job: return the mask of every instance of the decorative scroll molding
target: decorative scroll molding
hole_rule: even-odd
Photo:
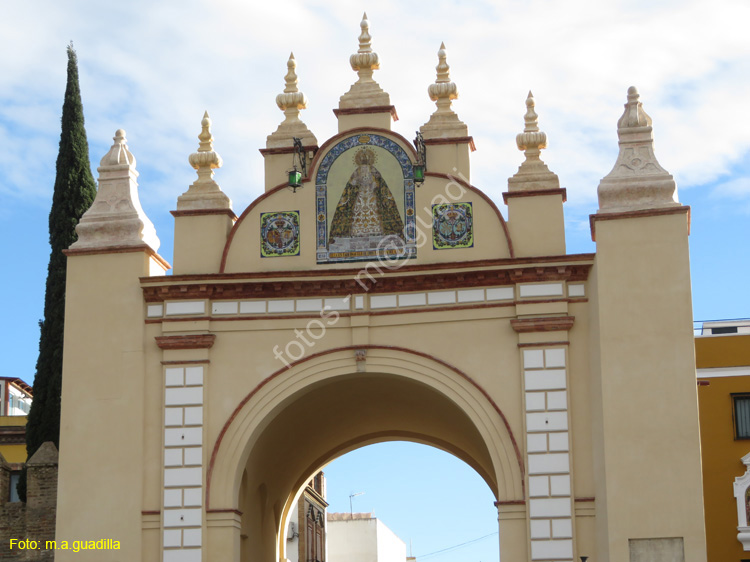
[[[511,319],[511,325],[515,332],[520,333],[559,331],[566,331],[573,327],[575,316],[561,316],[559,317],[549,317],[529,318]]]
[[[159,336],[155,337],[158,347],[164,350],[176,350],[199,349],[210,349],[214,344],[216,337],[214,334],[206,334],[204,335],[190,335],[168,336]]]

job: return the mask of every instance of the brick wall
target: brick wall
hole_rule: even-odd
[[[9,502],[10,480],[11,467],[0,454],[0,560],[11,562],[50,562],[54,560],[54,551],[45,549],[46,541],[55,539],[55,525],[58,467],[58,453],[53,443],[48,442],[43,444],[27,463],[27,502]],[[38,549],[10,548],[10,539],[38,541]]]

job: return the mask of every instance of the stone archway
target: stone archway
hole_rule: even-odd
[[[264,381],[233,414],[214,450],[208,476],[207,499],[208,512],[234,510],[242,513],[233,541],[241,544],[233,550],[254,559],[277,560],[284,554],[279,530],[294,498],[294,494],[315,471],[338,456],[365,445],[390,440],[409,440],[438,447],[463,460],[478,472],[499,500],[512,501],[523,498],[523,469],[517,445],[500,411],[468,376],[439,361],[406,350],[374,347],[367,350],[366,371],[351,372],[351,348],[315,356]],[[209,530],[208,545],[226,540],[213,541]],[[524,536],[518,538],[522,545],[527,541]]]

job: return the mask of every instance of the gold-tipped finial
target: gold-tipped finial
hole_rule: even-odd
[[[547,147],[547,138],[545,133],[540,131],[538,124],[538,116],[535,110],[535,101],[532,92],[529,91],[526,101],[527,110],[524,119],[525,123],[524,132],[517,135],[516,140],[519,150],[524,150],[527,158],[535,156],[539,157],[540,150]]]
[[[377,53],[372,49],[368,18],[365,12],[360,23],[359,48],[357,52],[351,55],[349,61],[352,69],[358,74],[358,78],[349,90],[340,98],[339,109],[350,109],[368,107],[377,107],[382,109],[391,105],[389,96],[378,84],[373,77],[373,71],[379,68],[379,58]]]
[[[516,174],[508,179],[509,191],[536,191],[552,189],[559,189],[559,179],[540,158],[541,150],[547,147],[547,134],[539,130],[538,116],[535,110],[535,100],[530,90],[525,101],[526,111],[524,118],[524,131],[516,136],[516,142],[519,149],[524,151],[525,159]]]
[[[200,142],[197,152],[190,154],[189,163],[197,171],[198,179],[189,188],[187,192],[178,197],[177,210],[200,209],[231,209],[231,201],[221,190],[219,186],[213,178],[214,174],[213,170],[222,166],[223,162],[219,154],[215,152],[213,145],[214,139],[211,132],[211,118],[206,110],[201,121],[201,131],[198,137]]]
[[[287,72],[284,78],[285,84],[284,91],[276,96],[276,104],[284,113],[285,117],[275,132],[267,137],[266,148],[279,148],[292,146],[294,138],[302,138],[306,146],[317,146],[317,140],[300,118],[300,110],[306,109],[308,101],[304,93],[298,89],[298,77],[296,73],[297,63],[292,51],[287,62]]]
[[[364,12],[363,17],[360,23],[361,31],[359,38],[359,51],[357,52],[363,53],[368,52],[372,52],[371,43],[371,37],[369,33],[369,23],[366,12]]]
[[[444,42],[442,42],[438,53],[439,62],[437,66],[436,65],[437,77],[436,82],[440,83],[445,82],[450,82],[449,73],[450,68],[447,62],[446,48]]]
[[[214,174],[213,169],[221,167],[223,162],[219,154],[214,151],[213,144],[213,137],[210,130],[211,124],[211,118],[206,110],[201,122],[201,133],[197,136],[200,141],[198,151],[190,155],[189,162],[197,171],[199,179],[195,183],[205,183],[209,182],[214,183],[212,179]]]
[[[369,32],[369,21],[365,12],[360,23],[361,31],[359,38],[359,47],[358,52],[350,56],[350,64],[353,70],[357,72],[359,77],[358,82],[366,82],[373,81],[372,78],[373,71],[379,68],[379,59],[377,54],[372,49],[371,40],[371,36]]]
[[[443,41],[437,54],[439,61],[436,67],[437,74],[436,81],[428,87],[428,93],[431,100],[436,102],[438,113],[443,113],[452,112],[451,107],[451,101],[458,98],[458,89],[455,83],[450,80],[450,67],[447,62],[446,48]]]
[[[285,114],[287,123],[299,121],[299,110],[303,109],[307,107],[307,99],[304,93],[300,92],[298,86],[298,77],[296,73],[296,69],[297,63],[292,52],[287,62],[288,71],[285,77],[285,87],[283,93],[277,95],[276,100],[277,105]]]
[[[464,137],[468,135],[468,129],[465,124],[461,122],[451,106],[453,100],[458,98],[458,87],[450,78],[450,67],[447,62],[446,46],[442,41],[438,53],[438,63],[436,67],[436,81],[428,86],[428,94],[431,100],[436,103],[437,109],[430,117],[429,121],[419,129],[427,138],[456,137]]]

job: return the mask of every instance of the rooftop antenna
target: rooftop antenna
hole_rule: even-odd
[[[353,521],[353,505],[352,501],[353,497],[359,496],[365,494],[365,492],[360,492],[358,493],[352,493],[349,495],[350,503],[350,512],[351,518]]]

